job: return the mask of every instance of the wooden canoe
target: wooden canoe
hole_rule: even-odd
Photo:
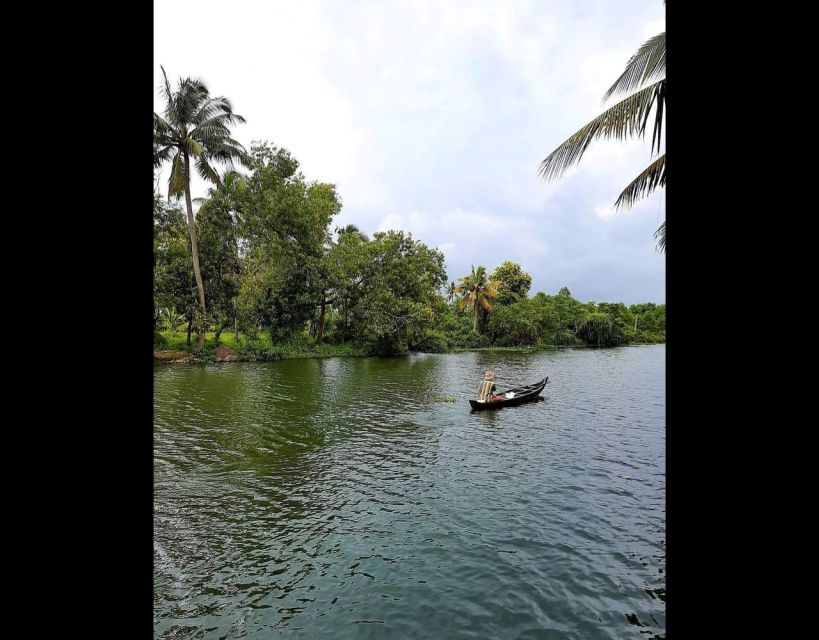
[[[491,409],[515,405],[538,399],[540,393],[549,381],[548,376],[542,380],[531,385],[510,389],[496,395],[505,395],[511,392],[515,394],[513,398],[505,398],[500,400],[481,402],[477,400],[469,400],[471,406],[473,410],[478,410]]]

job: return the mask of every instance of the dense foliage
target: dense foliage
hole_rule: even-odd
[[[564,287],[554,295],[531,293],[532,277],[518,264],[507,260],[490,272],[481,264],[456,280],[447,278],[444,255],[402,231],[377,232],[370,238],[353,225],[333,229],[333,220],[343,205],[334,185],[310,181],[299,171],[299,163],[289,151],[266,142],[254,143],[248,153],[233,140],[222,140],[228,123],[239,120],[224,99],[210,99],[201,83],[185,80],[176,94],[165,86],[169,117],[201,121],[212,100],[218,101],[217,130],[209,133],[208,124],[187,125],[189,139],[210,143],[210,151],[173,138],[179,131],[160,124],[158,158],[174,156],[170,194],[179,198],[167,201],[158,194],[154,197],[154,328],[157,347],[191,348],[191,332],[198,333],[196,351],[202,351],[206,334],[212,347],[221,342],[253,357],[315,352],[392,354],[415,350],[436,352],[487,347],[608,346],[642,342],[662,342],[665,338],[665,306],[651,303],[627,306],[621,303],[581,303]],[[188,173],[178,168],[191,147],[202,174],[214,183],[205,198],[190,200]],[[217,174],[208,162],[229,159],[235,150],[248,171]],[[205,112],[174,112],[187,90],[192,105]]]

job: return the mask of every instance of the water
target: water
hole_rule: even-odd
[[[609,349],[567,349],[534,354],[491,352],[370,359],[296,360],[261,364],[175,365],[155,367],[155,467],[154,614],[156,638],[357,638],[646,639],[665,636],[665,347],[656,346]],[[475,397],[485,369],[494,369],[500,390],[551,376],[542,401],[493,411],[471,412],[467,400]]]

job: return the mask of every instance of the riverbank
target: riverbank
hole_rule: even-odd
[[[210,363],[233,362],[258,362],[310,358],[353,357],[364,357],[373,355],[365,347],[349,343],[337,344],[315,344],[308,341],[293,341],[282,343],[274,343],[266,333],[251,339],[241,334],[238,340],[232,332],[222,332],[217,343],[215,333],[211,332],[207,333],[204,347],[201,353],[194,353],[195,337],[191,337],[191,345],[187,344],[187,335],[182,332],[160,332],[162,338],[154,347],[154,363]],[[455,347],[438,353],[460,353],[476,351],[485,352],[504,352],[533,353],[549,350],[587,348],[597,348],[593,345],[542,345],[514,347],[492,346],[465,348]],[[621,346],[633,346],[662,343],[661,341],[629,343]],[[427,352],[422,349],[415,352]]]

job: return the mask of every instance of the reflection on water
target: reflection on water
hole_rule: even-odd
[[[205,366],[165,366],[155,368],[155,635],[164,638],[232,638],[236,637],[355,638],[645,638],[665,635],[664,346],[598,350],[562,350],[539,353],[488,352],[379,359],[351,358]],[[471,412],[467,400],[474,397],[485,369],[495,370],[499,388],[528,384],[549,375],[543,401],[493,411]],[[457,397],[456,403],[435,402],[444,395]]]

